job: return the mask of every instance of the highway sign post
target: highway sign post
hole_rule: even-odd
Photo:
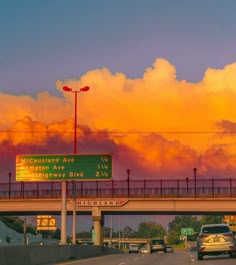
[[[100,180],[105,179],[103,180],[111,179],[112,175],[112,158],[110,154],[93,154],[89,155],[55,154],[49,154],[45,155],[16,155],[16,181],[32,181],[73,180],[79,179],[80,180],[86,180],[95,179]]]
[[[66,220],[67,208],[66,185],[66,180],[107,180],[112,178],[112,158],[110,154],[92,154],[88,155],[66,154],[36,154],[32,155],[16,155],[16,181],[46,181],[61,180],[61,229],[61,243],[66,244]],[[76,205],[74,202],[73,211],[73,227],[72,235],[73,243],[75,240],[75,227]],[[75,202],[76,194],[72,194]]]
[[[193,235],[194,233],[194,232],[193,228],[181,228],[181,235],[184,239],[186,244],[186,249],[188,246],[188,235]]]

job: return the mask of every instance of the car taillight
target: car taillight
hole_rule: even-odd
[[[208,234],[203,234],[199,236],[200,240],[202,238],[205,238],[209,236]]]

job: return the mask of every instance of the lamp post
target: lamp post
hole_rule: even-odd
[[[130,169],[127,169],[127,177],[128,191],[128,198],[130,194]]]
[[[186,181],[187,191],[187,196],[189,192],[188,193],[189,187],[189,179],[190,178],[186,177]]]
[[[112,247],[112,243],[113,231],[112,217],[112,215],[110,215],[110,247]]]
[[[196,179],[197,175],[196,177],[197,172],[197,168],[193,168],[194,176],[194,184],[195,194],[195,198],[197,193]]]
[[[11,196],[11,181],[12,173],[10,173],[12,172],[8,173],[9,181],[9,199]]]
[[[87,86],[83,87],[78,90],[74,90],[71,88],[67,86],[63,86],[63,90],[67,92],[71,92],[74,93],[74,123],[74,154],[78,153],[77,152],[77,141],[76,137],[77,133],[77,94],[83,92],[85,92],[89,90],[89,86]]]
[[[189,178],[186,178],[187,190],[187,196],[188,194],[188,184]]]
[[[27,241],[26,228],[26,218],[24,218],[23,229],[24,236],[23,239],[23,244],[26,245],[27,245]]]
[[[74,93],[74,154],[78,153],[77,152],[77,97],[78,93],[85,92],[89,90],[89,86],[87,86],[83,87],[78,90],[75,90],[67,86],[63,86],[63,89],[64,91]],[[72,193],[73,201],[73,207],[72,226],[72,243],[75,244],[76,244],[76,188],[75,183],[73,180],[72,183],[73,195]],[[64,220],[65,225],[66,224],[66,220]],[[66,187],[66,185],[64,185],[65,187]],[[67,218],[65,217],[64,217],[65,219]],[[66,207],[65,205],[64,207]],[[65,210],[66,212],[66,209]]]

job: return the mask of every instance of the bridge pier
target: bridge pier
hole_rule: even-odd
[[[61,217],[61,239],[60,244],[64,245],[64,244],[68,243],[66,241],[67,233],[66,228],[67,224],[66,220],[67,216],[67,196],[66,191],[67,185],[66,181],[62,181],[61,184]]]
[[[103,244],[103,225],[104,221],[103,220],[103,216],[100,209],[97,207],[93,207],[92,210],[92,216],[94,232],[94,245],[102,246]]]

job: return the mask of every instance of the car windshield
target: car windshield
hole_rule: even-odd
[[[145,244],[141,247],[144,248],[148,248],[149,245],[147,244]]]
[[[208,234],[215,234],[226,233],[230,232],[230,231],[229,227],[225,226],[213,226],[211,227],[204,227],[202,231],[202,233],[206,234],[210,233]]]

